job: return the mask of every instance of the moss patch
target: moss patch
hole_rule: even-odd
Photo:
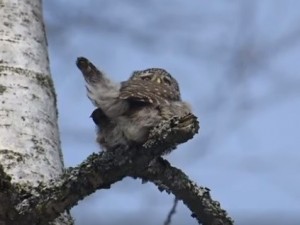
[[[35,149],[38,153],[43,154],[45,153],[45,150],[43,146],[42,147],[42,142],[38,140],[37,140],[35,136],[33,136],[31,140],[33,143],[34,144],[33,149]]]
[[[2,72],[7,71],[11,71],[14,73],[28,77],[29,77],[35,80],[39,86],[45,90],[48,94],[50,96],[54,98],[54,102],[56,110],[56,114],[58,115],[57,108],[57,99],[54,87],[54,85],[53,81],[51,77],[41,73],[36,73],[32,71],[16,67],[0,66],[0,72],[1,72],[0,76],[8,74]],[[0,87],[0,96],[1,94],[1,85]],[[3,91],[2,89],[2,93],[6,90],[4,89]],[[33,98],[35,98],[34,95]]]
[[[4,86],[0,84],[0,95],[1,95],[5,92],[7,88]]]
[[[37,74],[36,77],[36,79],[38,83],[40,86],[53,89],[54,87],[52,79],[48,76],[43,75],[41,74]]]
[[[24,162],[24,159],[22,154],[14,151],[13,150],[5,149],[0,149],[0,154],[2,154],[3,155],[5,159],[10,160],[14,160],[18,162]]]
[[[52,78],[49,76],[45,76],[41,74],[36,74],[36,80],[37,82],[41,87],[49,90],[53,96],[54,100],[54,104],[56,109],[56,113],[58,116],[57,107],[57,97],[55,91],[54,84]]]

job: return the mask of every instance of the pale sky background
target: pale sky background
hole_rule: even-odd
[[[183,98],[190,103],[201,122],[201,131],[194,139],[180,146],[177,150],[167,157],[173,165],[181,169],[193,180],[199,184],[210,188],[212,197],[220,202],[222,206],[238,224],[300,224],[300,218],[300,131],[300,25],[300,1],[284,0],[230,0],[224,1],[186,0],[113,0],[109,1],[99,0],[74,1],[70,0],[44,0],[44,14],[48,37],[51,68],[58,98],[59,121],[65,166],[76,166],[90,154],[99,149],[95,142],[95,127],[89,116],[94,108],[86,97],[83,79],[75,65],[75,61],[78,56],[86,56],[115,80],[120,81],[127,79],[133,70],[155,67],[165,68],[179,81]],[[76,225],[149,224],[162,225],[173,202],[173,196],[162,193],[151,183],[143,184],[139,181],[128,178],[112,186],[111,190],[101,190],[85,199],[72,209],[72,214],[76,221]],[[181,202],[173,219],[172,225],[197,224],[186,207]]]

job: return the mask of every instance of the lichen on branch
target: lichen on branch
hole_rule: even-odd
[[[89,156],[86,160],[76,167],[66,169],[65,173],[58,179],[54,180],[47,184],[41,184],[36,187],[32,187],[32,193],[25,197],[19,197],[19,202],[14,207],[19,211],[11,219],[10,224],[16,224],[20,225],[31,224],[46,224],[56,218],[67,209],[69,209],[76,205],[79,201],[97,190],[110,188],[110,185],[121,180],[127,176],[138,177],[158,183],[162,183],[172,193],[179,199],[182,199],[198,220],[203,222],[210,221],[215,217],[216,212],[225,213],[215,218],[225,223],[213,223],[216,224],[230,224],[225,212],[211,199],[207,189],[199,187],[191,181],[179,170],[170,166],[168,162],[159,158],[161,155],[174,149],[177,145],[185,142],[192,138],[198,132],[199,124],[196,117],[191,115],[181,118],[173,118],[172,120],[163,122],[157,127],[152,130],[148,141],[142,146],[136,146],[129,150],[127,149],[118,148],[113,151],[95,153]],[[176,182],[171,182],[170,178],[176,180]],[[211,210],[212,204],[216,209]],[[13,184],[7,185],[13,187]]]

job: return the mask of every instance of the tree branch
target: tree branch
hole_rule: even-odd
[[[168,162],[164,160],[154,160],[159,156],[175,148],[178,144],[183,143],[192,138],[199,128],[198,122],[195,116],[189,115],[182,118],[175,118],[169,121],[164,122],[150,132],[149,140],[142,146],[137,146],[129,150],[119,148],[113,151],[103,152],[89,156],[86,160],[77,167],[67,169],[64,174],[60,179],[51,181],[49,184],[41,184],[37,187],[32,189],[31,194],[23,195],[19,195],[19,204],[15,205],[18,213],[10,217],[9,225],[19,225],[36,224],[34,225],[46,224],[53,220],[66,210],[76,205],[80,200],[99,189],[105,189],[109,188],[111,184],[121,180],[127,176],[137,176],[157,183],[161,183],[165,186],[178,198],[183,200],[199,221],[204,221],[206,225],[208,221],[215,222],[210,224],[232,224],[226,221],[225,211],[221,210],[216,202],[211,200],[207,189],[198,187],[191,181],[187,177],[184,173],[177,169],[170,166]],[[225,222],[215,223],[223,219]],[[14,188],[9,182],[9,187]]]

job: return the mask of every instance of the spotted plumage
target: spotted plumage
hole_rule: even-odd
[[[166,70],[159,68],[151,68],[144,70],[134,71],[130,77],[125,83],[130,83],[126,85],[128,86],[132,86],[130,85],[138,86],[143,90],[150,92],[154,95],[158,95],[165,99],[165,100],[174,101],[179,101],[181,100],[179,87],[178,83]],[[121,90],[122,92],[122,87]]]

